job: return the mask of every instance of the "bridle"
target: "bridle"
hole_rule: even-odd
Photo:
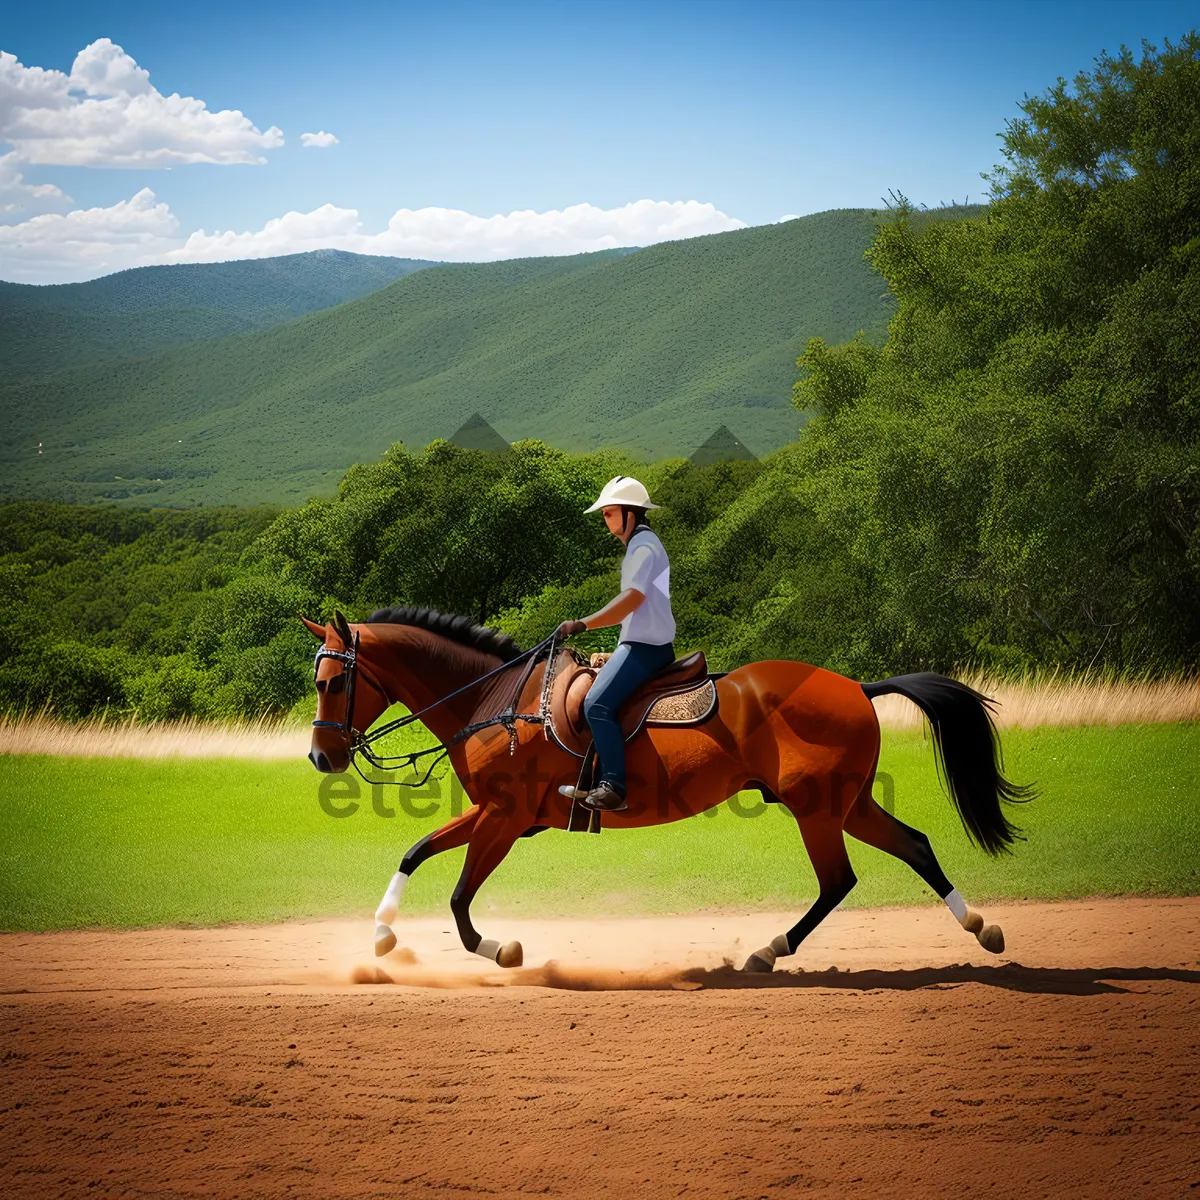
[[[499,714],[471,724],[460,730],[450,740],[450,744],[461,742],[482,729],[499,724],[504,726],[510,734],[510,754],[515,753],[517,739],[516,720],[545,725],[549,718],[549,690],[553,679],[558,636],[557,629],[549,637],[530,649],[421,709],[365,733],[353,727],[353,709],[359,670],[363,670],[363,680],[383,697],[387,708],[393,702],[386,691],[358,662],[359,636],[357,631],[341,651],[320,646],[314,658],[313,677],[315,686],[322,659],[332,659],[343,664],[343,672],[329,680],[327,688],[336,680],[345,680],[346,704],[342,721],[312,720],[313,728],[336,730],[348,741],[352,766],[366,780],[356,760],[359,753],[373,768],[395,772],[405,766],[414,767],[419,759],[431,754],[437,755],[419,781],[367,781],[392,783],[397,786],[420,787],[427,781],[437,763],[449,753],[450,745],[439,742],[436,746],[401,755],[381,756],[372,749],[372,744],[414,722],[434,708],[524,660],[529,660],[507,708]],[[518,714],[514,708],[525,682],[531,673],[541,651],[549,646],[548,664],[543,681],[541,700],[538,714]]]
[[[349,740],[357,734],[352,727],[352,717],[358,669],[357,660],[359,637],[356,633],[351,644],[345,649],[340,651],[322,646],[316,652],[313,668],[313,678],[315,687],[321,662],[325,659],[331,659],[343,663],[343,674],[332,678],[344,680],[342,686],[347,694],[346,698],[345,715],[341,722],[314,719],[312,723],[314,728],[336,729]],[[327,694],[333,680],[327,682]]]

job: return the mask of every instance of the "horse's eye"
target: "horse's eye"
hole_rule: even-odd
[[[319,693],[323,693],[326,691],[327,681],[323,679],[317,679],[315,682],[316,689]]]
[[[328,694],[339,694],[344,690],[345,684],[345,675],[341,674],[332,678],[328,684]]]

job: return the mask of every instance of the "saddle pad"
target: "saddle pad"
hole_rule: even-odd
[[[651,706],[644,723],[651,725],[689,725],[699,723],[710,716],[717,702],[716,689],[713,680],[706,680],[694,689],[661,697]]]

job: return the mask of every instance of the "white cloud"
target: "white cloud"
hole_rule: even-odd
[[[0,155],[0,213],[9,213],[29,210],[42,211],[68,206],[73,200],[53,184],[32,185],[25,182],[15,152]]]
[[[270,219],[261,230],[241,233],[231,231],[209,234],[202,230],[192,233],[182,246],[172,251],[169,257],[170,262],[210,262],[269,257],[326,248],[350,249],[363,253],[382,253],[378,251],[358,249],[367,237],[361,231],[357,210],[343,209],[327,204],[307,214],[292,211],[279,218]]]
[[[541,213],[526,209],[486,218],[447,208],[400,209],[391,217],[386,230],[373,234],[363,231],[357,211],[326,205],[305,215],[293,212],[268,222],[262,230],[250,232],[193,233],[171,261],[211,261],[269,256],[331,246],[360,253],[452,261],[490,261],[516,257],[566,255],[617,247],[637,246],[744,227],[744,223],[705,203],[639,201],[606,211],[586,203]]]
[[[315,148],[326,148],[339,143],[339,139],[334,135],[323,130],[315,133],[307,132],[301,134],[300,139],[303,146]]]
[[[122,94],[132,96],[149,94],[155,91],[149,81],[149,72],[138,66],[131,56],[107,38],[102,38],[84,48],[77,56],[71,71],[71,82],[92,96]]]
[[[153,192],[144,188],[133,197],[108,208],[95,208],[62,214],[42,214],[17,225],[0,225],[0,263],[5,277],[22,282],[51,283],[85,280],[123,269],[163,261],[179,244],[179,223],[166,204],[158,202]]]
[[[202,100],[176,95],[164,96],[151,85],[148,72],[108,38],[99,39],[80,51],[69,73],[24,66],[11,54],[0,52],[0,141],[9,143],[20,162],[74,166],[161,168],[192,163],[264,163],[263,152],[283,145],[283,134],[275,125],[262,132],[238,110],[209,111]]]
[[[86,279],[123,268],[154,263],[209,262],[267,257],[331,248],[369,254],[451,261],[489,261],[518,257],[574,254],[616,247],[636,246],[741,228],[745,225],[707,203],[639,201],[606,211],[587,203],[541,213],[525,210],[484,218],[444,207],[396,211],[383,232],[365,232],[357,211],[327,204],[309,213],[289,212],[254,231],[194,232],[185,239],[179,236],[177,219],[147,188],[130,200],[109,208],[39,216],[18,225],[0,226],[0,260],[5,278],[31,282],[53,282]]]
[[[798,219],[798,214],[786,214],[777,219],[775,223],[783,223]]]

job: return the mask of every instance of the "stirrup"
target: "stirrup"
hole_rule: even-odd
[[[595,785],[593,781],[597,759],[594,742],[590,742],[581,760],[580,770],[576,785],[563,784],[558,787],[559,794],[575,801],[583,801]]]

